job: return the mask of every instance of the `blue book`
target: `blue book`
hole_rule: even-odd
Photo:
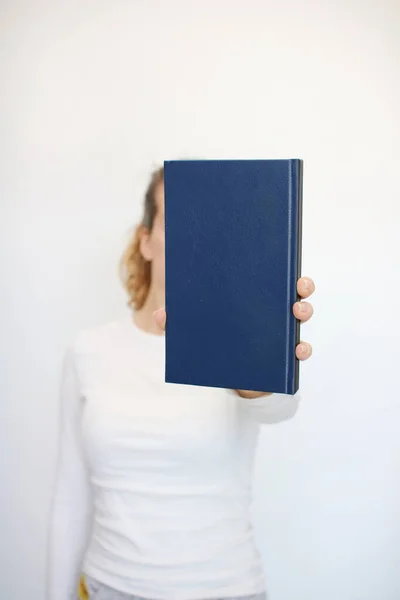
[[[283,160],[194,160],[165,162],[166,301],[167,318],[166,337],[166,382],[193,385],[294,394],[299,388],[299,362],[295,355],[295,348],[299,340],[299,323],[293,315],[292,306],[298,298],[296,283],[301,271],[302,175],[303,162],[299,159]]]

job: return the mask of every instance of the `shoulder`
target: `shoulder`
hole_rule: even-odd
[[[120,321],[116,320],[112,320],[104,323],[89,327],[80,329],[70,343],[70,349],[74,355],[91,354],[96,353],[102,350],[110,347],[110,343],[118,337],[121,333]]]

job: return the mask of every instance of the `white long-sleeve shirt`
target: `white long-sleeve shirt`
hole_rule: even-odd
[[[61,446],[52,511],[49,556],[49,600],[73,600],[80,571],[117,590],[141,597],[165,600],[193,600],[254,594],[265,590],[262,566],[255,545],[249,516],[252,467],[260,422],[271,423],[289,418],[296,412],[299,397],[275,394],[254,400],[242,399],[233,392],[219,389],[175,385],[164,383],[164,338],[140,331],[130,317],[80,332],[66,353],[61,385]]]

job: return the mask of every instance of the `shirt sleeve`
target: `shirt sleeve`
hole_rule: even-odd
[[[291,419],[297,412],[301,398],[299,394],[291,395],[274,393],[270,395],[266,395],[255,399],[248,399],[240,397],[235,390],[229,390],[229,393],[235,395],[240,409],[246,413],[252,418],[262,424],[274,424]]]
[[[72,347],[66,351],[63,364],[60,395],[61,404],[60,411],[61,419],[59,449],[56,477],[51,507],[48,552],[48,600],[71,600],[76,598],[80,568],[86,547],[90,525],[91,507],[91,495],[87,472],[80,441],[80,422],[83,402],[80,394],[78,378],[75,363],[75,354]]]

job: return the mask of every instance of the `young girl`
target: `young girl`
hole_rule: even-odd
[[[49,561],[49,600],[115,600],[152,599],[157,600],[266,599],[261,561],[255,546],[249,511],[251,500],[251,471],[260,423],[274,423],[294,416],[300,399],[296,396],[174,385],[164,383],[164,299],[164,190],[163,169],[153,173],[146,195],[143,220],[122,258],[121,271],[132,312],[129,317],[80,332],[66,354],[62,380],[61,445],[52,513]],[[312,305],[302,301],[293,307],[295,317],[306,322],[312,315]],[[303,277],[297,284],[301,298],[309,297],[314,290],[313,280]],[[303,341],[296,349],[296,356],[302,361],[311,355],[311,346]]]

